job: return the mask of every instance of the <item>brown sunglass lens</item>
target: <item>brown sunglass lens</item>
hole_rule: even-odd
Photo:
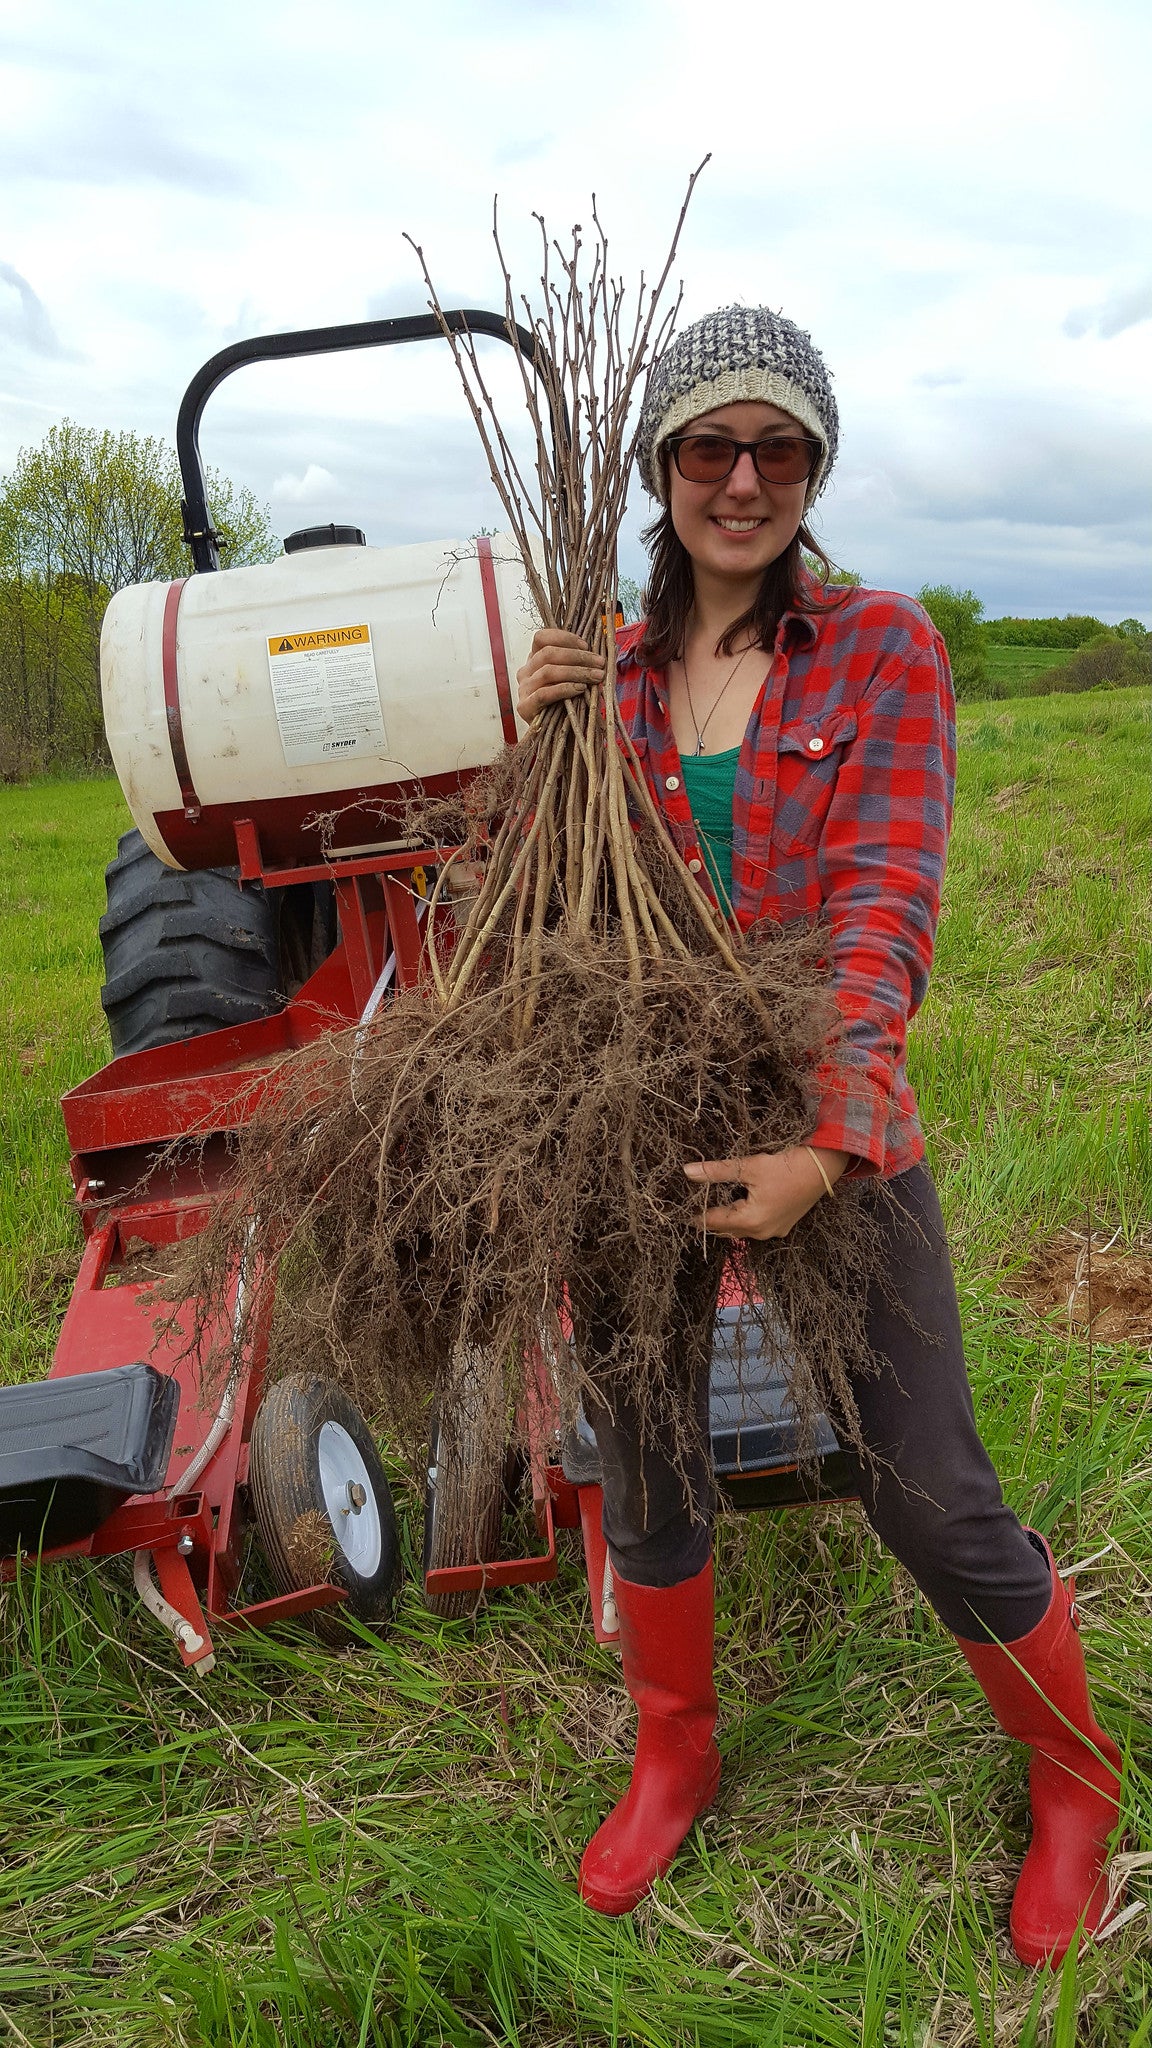
[[[765,480],[786,483],[798,482],[807,477],[812,468],[814,451],[807,440],[793,436],[782,436],[763,440],[757,444],[755,461],[758,472]]]
[[[684,478],[694,481],[707,481],[720,480],[730,472],[734,464],[734,444],[729,440],[719,437],[701,435],[688,438],[680,443],[678,451],[678,466]]]

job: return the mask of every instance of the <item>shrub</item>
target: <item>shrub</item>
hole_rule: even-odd
[[[1152,685],[1152,650],[1128,641],[1103,639],[1082,648],[1065,663],[1045,671],[1028,682],[1023,693],[1031,695],[1078,692],[1105,687],[1136,687]]]
[[[974,654],[963,654],[950,661],[955,693],[958,701],[984,700],[1006,697],[1012,693],[1010,686],[1001,679],[992,678],[988,672],[986,657],[982,650]]]

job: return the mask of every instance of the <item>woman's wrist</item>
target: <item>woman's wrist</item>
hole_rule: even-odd
[[[829,1196],[834,1192],[835,1184],[848,1168],[851,1155],[841,1151],[806,1144],[803,1148],[815,1164],[824,1184],[825,1191]]]

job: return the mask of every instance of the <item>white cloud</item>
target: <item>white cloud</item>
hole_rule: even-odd
[[[789,14],[760,0],[729,0],[715,80],[702,74],[699,0],[445,0],[422,10],[396,0],[344,0],[319,18],[311,0],[202,0],[193,39],[172,9],[131,0],[42,0],[1,61],[6,260],[36,302],[0,282],[0,328],[9,342],[0,410],[0,470],[55,417],[171,435],[180,395],[199,363],[240,335],[422,310],[426,296],[404,230],[421,240],[446,297],[467,304],[499,303],[499,277],[488,235],[496,190],[515,276],[531,290],[540,271],[533,209],[560,235],[584,212],[592,183],[625,275],[661,256],[690,166],[713,149],[681,243],[685,319],[737,298],[780,306],[812,332],[834,371],[843,418],[842,468],[821,512],[830,545],[849,564],[908,589],[929,578],[975,587],[998,610],[1088,609],[1091,590],[1115,617],[1146,611],[1147,516],[1137,507],[1132,455],[1152,416],[1137,323],[1148,319],[1149,76],[1152,17],[1145,0],[970,0],[963,19],[915,0],[828,0],[798,55]],[[204,421],[205,456],[277,504],[363,525],[373,540],[457,537],[497,521],[483,463],[439,343],[243,372],[214,395]],[[636,490],[622,546],[629,573],[642,573],[643,494]]]
[[[1064,324],[1064,331],[1073,338],[1079,338],[1094,331],[1104,340],[1112,339],[1134,326],[1152,318],[1152,276],[1133,285],[1116,291],[1098,305],[1076,309],[1069,313]]]
[[[270,487],[271,504],[311,505],[338,492],[339,488],[336,477],[327,468],[310,462],[302,475],[284,474],[277,478]]]
[[[68,353],[62,346],[43,303],[27,279],[9,263],[0,261],[0,286],[6,287],[7,291],[0,291],[0,329],[12,342],[42,356],[59,359]]]

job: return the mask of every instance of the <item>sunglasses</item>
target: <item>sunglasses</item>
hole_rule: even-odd
[[[740,442],[718,434],[688,434],[668,437],[667,443],[679,474],[688,481],[706,483],[719,482],[731,474],[743,452],[751,454],[758,474],[765,481],[781,484],[799,483],[810,476],[822,453],[821,442],[808,437],[775,434],[752,442]]]

